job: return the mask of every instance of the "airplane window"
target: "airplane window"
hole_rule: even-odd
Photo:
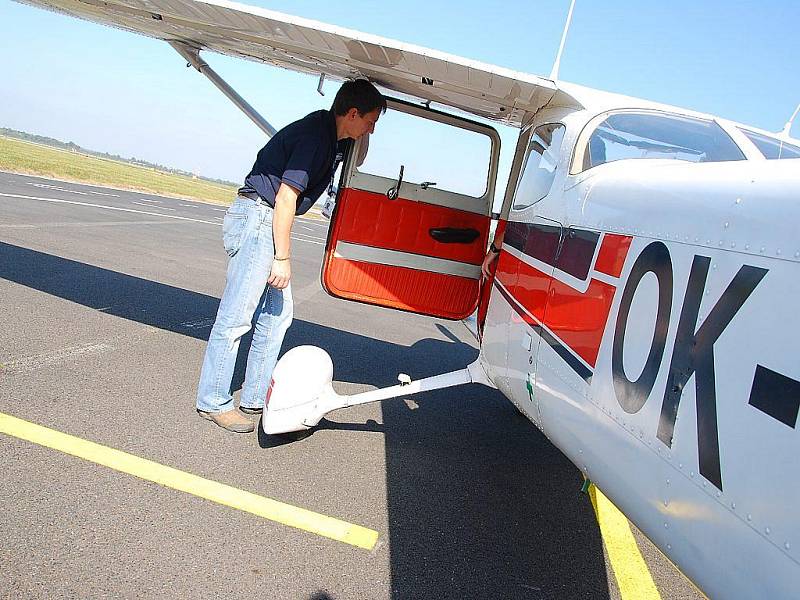
[[[787,143],[776,138],[739,128],[758,149],[766,159],[772,160],[777,159],[783,159],[800,158],[800,147]]]
[[[605,163],[626,159],[669,159],[693,162],[713,162],[737,160],[745,160],[744,154],[716,122],[673,115],[646,113],[620,113],[611,115],[597,127],[590,137],[584,156],[583,170]]]
[[[487,190],[492,146],[491,139],[483,134],[394,110],[390,110],[381,116],[369,143],[369,150],[364,163],[358,168],[359,172],[378,176],[393,180],[398,178],[400,166],[404,166],[404,182],[422,184],[427,183],[427,187],[463,194],[477,198],[483,197]]]
[[[548,194],[555,176],[565,129],[562,124],[547,124],[537,127],[533,132],[514,198],[513,210],[522,210],[534,204],[542,199]]]

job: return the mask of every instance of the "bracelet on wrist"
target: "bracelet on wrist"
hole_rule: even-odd
[[[287,257],[274,257],[274,259],[272,260],[279,261],[284,261],[289,260],[290,256],[285,256]]]

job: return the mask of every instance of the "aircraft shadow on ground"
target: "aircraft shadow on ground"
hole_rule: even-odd
[[[415,397],[416,409],[399,400],[383,403],[383,424],[322,422],[319,430],[383,431],[385,436],[392,598],[609,598],[601,536],[588,498],[580,493],[580,473],[500,394],[476,384],[425,393]],[[198,339],[207,339],[209,328],[190,325],[215,315],[219,300],[211,296],[0,242],[0,278],[109,314]],[[311,342],[335,356],[335,380],[381,386],[394,384],[400,367],[417,378],[463,367],[476,358],[476,349],[455,341],[424,339],[409,347],[378,340],[296,319],[287,335],[284,349]],[[262,448],[292,441],[261,437]]]

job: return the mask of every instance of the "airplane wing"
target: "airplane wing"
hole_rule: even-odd
[[[366,77],[383,88],[441,104],[515,127],[521,126],[527,112],[536,112],[548,103],[577,108],[581,105],[553,81],[421,47],[263,9],[225,1],[173,0],[17,0],[23,3],[162,40],[183,42],[195,48],[266,63],[297,71],[340,79]]]

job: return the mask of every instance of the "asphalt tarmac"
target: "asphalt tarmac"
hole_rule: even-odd
[[[209,480],[374,530],[379,541],[369,550],[291,527],[6,434],[0,434],[3,481],[0,490],[0,598],[236,598],[263,599],[622,598],[589,497],[581,492],[580,472],[497,392],[474,384],[337,411],[305,439],[230,434],[195,415],[194,396],[205,344],[223,287],[226,259],[219,236],[225,207],[0,172],[0,412]],[[322,291],[318,274],[329,222],[313,215],[295,221],[292,256],[295,319],[282,350],[309,343],[325,348],[334,359],[334,388],[342,394],[394,385],[400,371],[415,379],[464,367],[478,356],[475,342],[462,324],[335,300]],[[703,597],[635,528],[632,534],[662,598]]]

